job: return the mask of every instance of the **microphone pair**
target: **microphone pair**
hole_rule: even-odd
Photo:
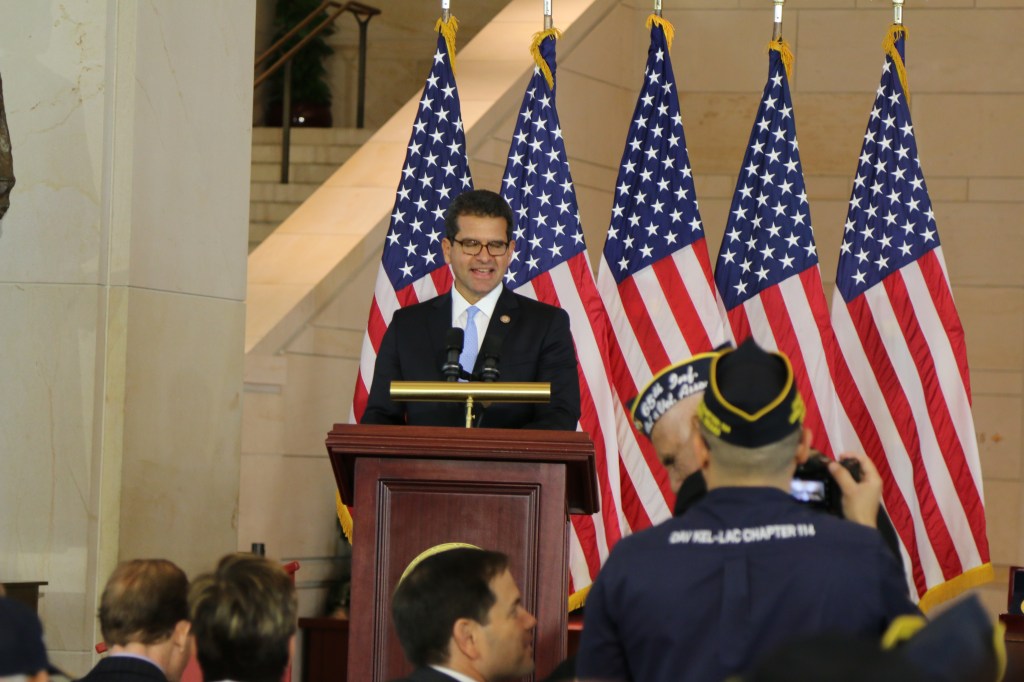
[[[446,357],[441,370],[447,382],[455,382],[461,379],[471,380],[475,377],[461,367],[460,360],[464,345],[464,330],[457,327],[451,327],[446,334]],[[479,378],[483,382],[493,382],[498,380],[500,376],[500,371],[497,366],[499,359],[498,355],[489,345],[486,336],[481,352],[483,360]]]

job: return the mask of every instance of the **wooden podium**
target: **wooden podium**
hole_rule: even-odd
[[[339,424],[329,433],[326,444],[342,501],[354,507],[352,585],[348,680],[379,682],[406,675],[410,671],[390,619],[391,594],[408,563],[426,548],[445,542],[465,542],[508,554],[511,571],[523,595],[523,604],[538,620],[535,639],[536,673],[531,679],[544,678],[565,656],[567,624],[569,513],[591,514],[599,510],[593,444],[585,433],[576,432]]]

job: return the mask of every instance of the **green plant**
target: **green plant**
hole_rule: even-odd
[[[331,94],[324,60],[335,51],[326,41],[326,37],[335,31],[333,23],[303,47],[292,59],[292,102],[316,105],[331,105]],[[274,24],[275,30],[274,43],[311,13],[321,4],[321,0],[276,0]],[[284,69],[269,78],[268,104],[280,104],[283,97]],[[327,11],[323,11],[282,47],[280,54],[284,54],[320,24],[328,16]]]

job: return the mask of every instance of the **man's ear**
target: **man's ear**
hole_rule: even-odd
[[[801,439],[797,447],[795,458],[798,465],[805,463],[809,458],[811,450],[811,444],[813,437],[813,432],[810,428],[804,427],[802,431]]]
[[[696,464],[698,470],[705,470],[710,460],[708,446],[699,427],[698,419],[695,414],[692,418],[691,431],[691,442]]]
[[[172,632],[171,638],[175,647],[184,648],[188,645],[191,632],[191,625],[189,621],[185,620],[179,620],[176,624]]]
[[[441,245],[444,259],[445,263],[451,264],[451,251],[453,246],[450,240],[446,237],[441,240]]]
[[[478,638],[479,634],[479,624],[474,620],[467,618],[460,618],[454,624],[452,630],[452,639],[450,645],[459,651],[464,658],[471,660],[476,660],[480,655]]]

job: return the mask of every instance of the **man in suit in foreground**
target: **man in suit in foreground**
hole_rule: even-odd
[[[464,407],[458,403],[395,403],[388,397],[392,380],[444,381],[442,366],[446,360],[446,335],[453,326],[465,330],[464,350],[460,360],[465,375],[478,379],[487,357],[495,358],[500,382],[551,382],[551,399],[549,404],[493,404],[478,415],[478,427],[575,430],[580,414],[580,398],[576,356],[567,312],[514,293],[501,285],[515,251],[512,210],[500,195],[486,190],[473,190],[460,195],[451,202],[445,217],[446,235],[441,243],[445,261],[450,265],[455,280],[451,292],[396,311],[380,345],[363,423],[461,426],[465,424]]]
[[[457,547],[430,555],[411,566],[400,581],[392,601],[392,614],[397,634],[407,658],[417,668],[404,682],[495,682],[519,678],[534,671],[533,642],[536,619],[522,606],[520,593],[508,569],[508,559],[504,554],[468,547]]]
[[[172,562],[159,559],[140,559],[121,563],[110,576],[101,598],[99,617],[102,634],[109,653],[83,678],[81,682],[178,682],[191,654],[190,631],[187,602],[189,585],[185,573]]]
[[[213,573],[202,575],[194,581],[189,594],[189,612],[192,620],[197,656],[205,682],[228,680],[239,682],[280,682],[294,652],[297,623],[297,598],[292,578],[277,564],[258,555],[239,553],[223,556]]]

